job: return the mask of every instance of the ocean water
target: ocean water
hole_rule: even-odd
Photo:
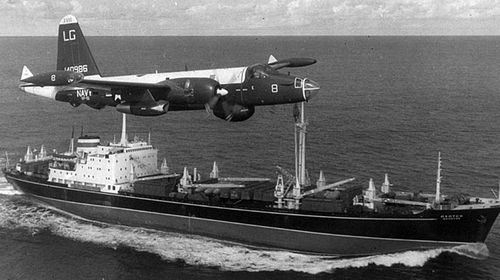
[[[356,176],[358,184],[367,185],[370,177],[380,185],[386,172],[397,189],[407,191],[434,191],[438,151],[442,153],[443,176],[442,191],[446,193],[465,193],[492,197],[491,189],[498,190],[500,175],[500,37],[159,37],[89,37],[88,41],[101,71],[106,75],[168,71],[249,65],[266,61],[270,53],[279,58],[294,57],[315,57],[319,63],[308,67],[288,70],[321,83],[322,90],[307,106],[308,130],[307,167],[313,181],[323,169],[328,182]],[[480,245],[344,259],[259,249],[203,237],[105,224],[81,219],[33,202],[17,192],[1,177],[0,185],[0,279],[280,279],[286,277],[292,279],[500,279],[500,221],[495,223],[485,245]],[[166,157],[171,169],[181,171],[184,166],[195,167],[207,177],[214,159],[218,163],[222,176],[239,176],[276,177],[275,165],[293,169],[293,121],[291,105],[256,107],[255,115],[245,122],[229,123],[208,115],[205,111],[175,112],[152,118],[129,116],[128,121],[129,135],[144,135],[151,129],[153,144],[160,149],[160,158]],[[121,115],[113,108],[95,110],[85,106],[73,108],[69,105],[20,92],[17,88],[22,66],[27,65],[34,73],[56,68],[56,38],[25,38],[0,38],[0,164],[5,163],[5,151],[12,162],[22,156],[27,146],[61,150],[67,149],[72,126],[108,141],[119,135]]]

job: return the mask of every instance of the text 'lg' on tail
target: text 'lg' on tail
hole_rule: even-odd
[[[59,25],[58,38],[57,70],[71,71],[83,73],[85,76],[100,75],[99,70],[92,55],[76,18],[72,15],[66,15],[61,21]]]

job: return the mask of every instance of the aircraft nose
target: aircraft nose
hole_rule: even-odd
[[[304,93],[304,97],[307,101],[309,100],[319,92],[320,88],[319,84],[316,82],[310,79],[304,79],[303,88]]]

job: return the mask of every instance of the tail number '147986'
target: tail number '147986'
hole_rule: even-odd
[[[69,66],[64,68],[65,71],[71,71],[75,72],[84,73],[88,72],[88,66],[86,65],[77,65],[73,66]]]
[[[77,92],[76,93],[77,97],[83,100],[90,100],[90,96],[92,95],[92,91],[89,89],[79,89],[75,91]]]

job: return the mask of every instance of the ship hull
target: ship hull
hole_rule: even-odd
[[[417,217],[349,217],[307,214],[283,211],[248,209],[137,197],[67,188],[60,185],[31,180],[26,176],[6,173],[6,178],[15,188],[45,203],[67,212],[89,219],[118,224],[164,230],[171,230],[213,237],[224,240],[241,242],[255,246],[275,248],[329,255],[345,256],[369,255],[410,250],[417,250],[441,247],[448,247],[484,241],[500,209],[494,208],[453,211],[429,211],[424,215]]]

